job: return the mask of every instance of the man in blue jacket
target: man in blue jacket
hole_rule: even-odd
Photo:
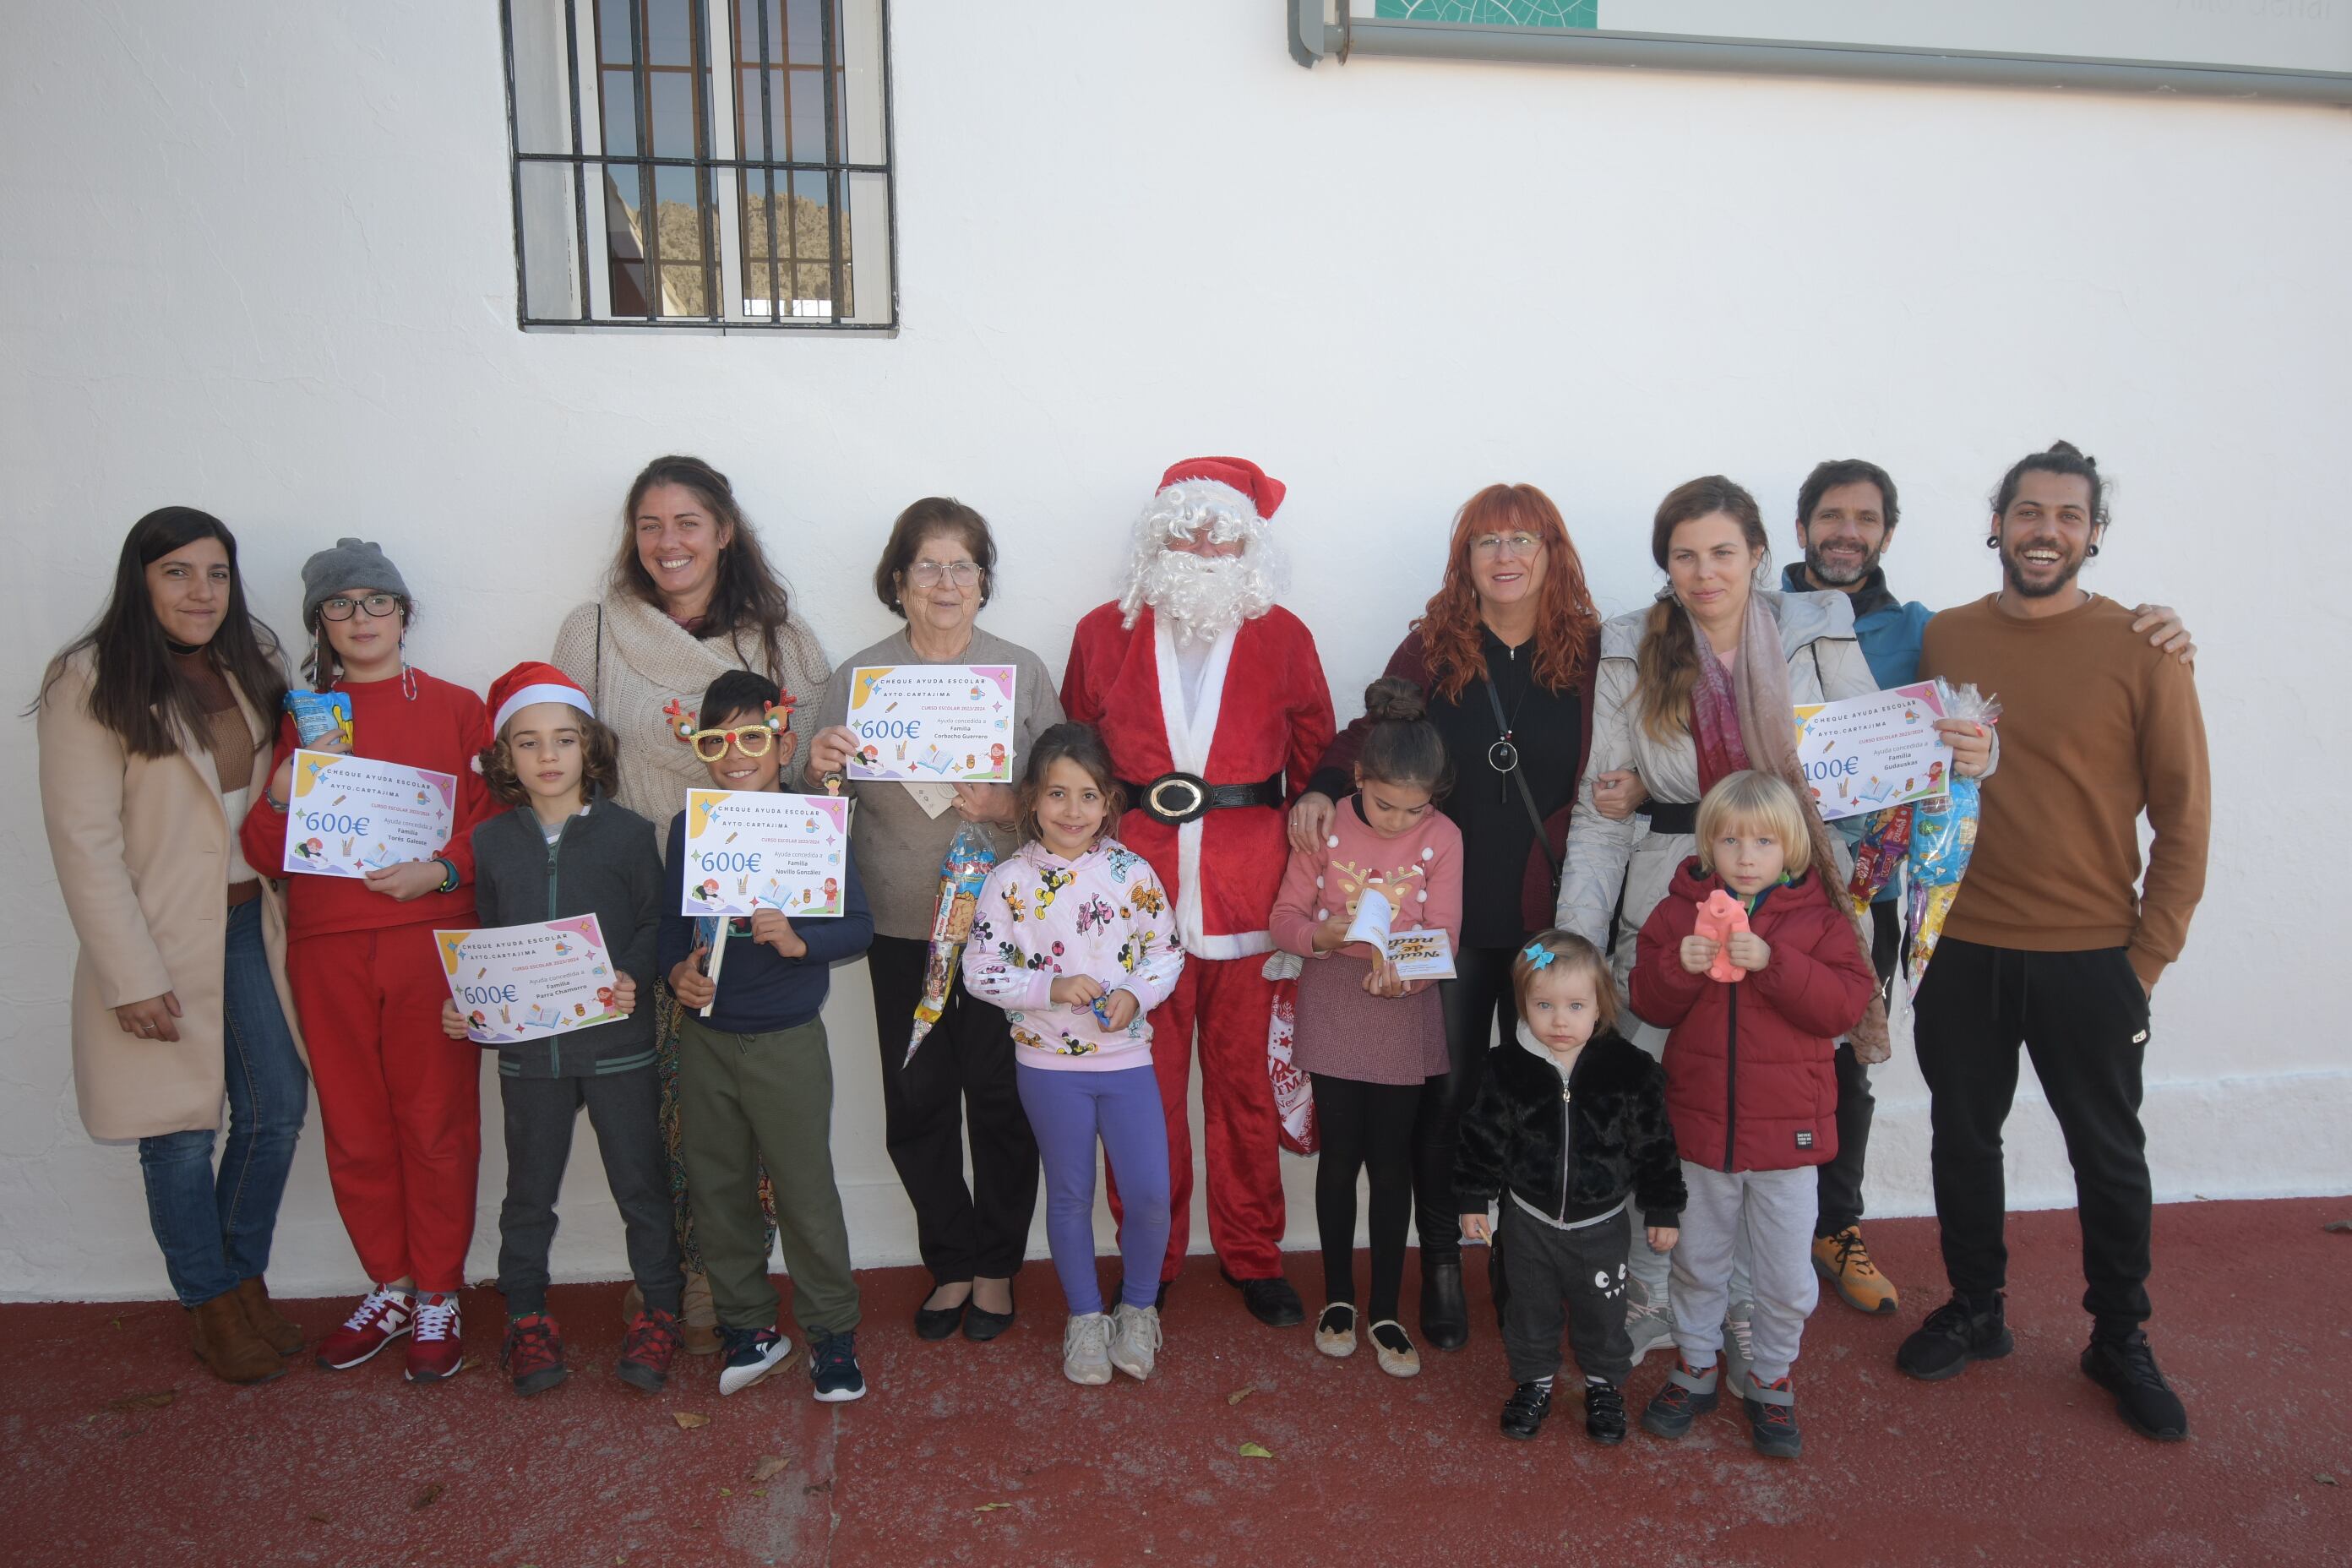
[[[1841,591],[1851,595],[1858,641],[1880,689],[1916,681],[1924,628],[1933,613],[1920,602],[1899,602],[1887,586],[1881,559],[1891,542],[1899,517],[1896,487],[1884,468],[1862,458],[1820,462],[1800,488],[1795,531],[1804,559],[1785,568],[1782,587],[1789,592]],[[1894,1313],[1898,1304],[1896,1289],[1875,1268],[1859,1233],[1864,1155],[1874,1107],[1866,1064],[1857,1058],[1851,1042],[1840,1042],[1835,1058],[1840,1093],[1837,1157],[1819,1168],[1819,1206],[1813,1256],[1816,1269],[1850,1306],[1868,1313]],[[1873,904],[1873,959],[1883,990],[1890,985],[1901,944],[1897,880],[1891,880]],[[2193,663],[2194,645],[2176,614],[2167,606],[2140,605],[2132,628],[2187,663]]]

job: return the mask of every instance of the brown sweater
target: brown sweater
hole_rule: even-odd
[[[1992,596],[1936,616],[1926,627],[1920,677],[1972,683],[2000,702],[2000,766],[1985,783],[1979,836],[1946,927],[1947,934],[1976,943],[2034,952],[2073,952],[2126,946],[2135,972],[2150,987],[2180,950],[2204,886],[2210,817],[2210,780],[2204,731],[2192,671],[2130,630],[2134,612],[2096,595],[2074,611],[2032,621],[2002,614]],[[2137,824],[2144,809],[2154,832],[2143,885]]]

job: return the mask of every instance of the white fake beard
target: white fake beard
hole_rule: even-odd
[[[1249,556],[1213,558],[1163,549],[1140,574],[1139,599],[1169,622],[1179,644],[1211,641],[1271,609],[1277,596],[1277,587]]]

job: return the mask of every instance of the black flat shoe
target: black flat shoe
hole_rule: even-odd
[[[940,1341],[952,1336],[963,1321],[968,1302],[943,1309],[919,1307],[915,1316],[915,1330],[919,1339],[926,1341]]]
[[[1299,1325],[1306,1321],[1303,1303],[1297,1292],[1280,1276],[1266,1279],[1239,1279],[1221,1268],[1223,1278],[1241,1291],[1246,1307],[1253,1316],[1268,1327],[1282,1328]]]
[[[1434,1348],[1450,1352],[1463,1348],[1469,1338],[1466,1305],[1463,1289],[1461,1264],[1458,1259],[1423,1263],[1421,1293],[1421,1324],[1423,1339]]]
[[[1017,1300],[1013,1310],[1000,1314],[980,1308],[975,1300],[967,1303],[961,1330],[966,1339],[977,1342],[985,1342],[1000,1336],[1013,1326],[1017,1311]]]

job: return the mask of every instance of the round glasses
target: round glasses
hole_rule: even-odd
[[[1473,553],[1482,558],[1490,558],[1506,553],[1519,557],[1531,556],[1541,548],[1542,541],[1538,536],[1526,531],[1519,531],[1507,534],[1485,534],[1475,537],[1469,542]]]
[[[345,595],[331,596],[319,605],[319,613],[324,619],[340,622],[351,619],[357,610],[363,608],[368,616],[380,618],[394,614],[399,606],[400,600],[397,595],[378,592],[357,598]]]
[[[974,562],[964,560],[948,563],[925,561],[914,563],[906,573],[908,584],[918,588],[935,588],[944,578],[961,588],[969,588],[978,584],[982,569]]]
[[[766,755],[774,743],[774,731],[762,723],[725,729],[712,729],[695,731],[686,737],[698,757],[708,763],[718,762],[726,756],[731,744],[736,752],[749,759]]]

